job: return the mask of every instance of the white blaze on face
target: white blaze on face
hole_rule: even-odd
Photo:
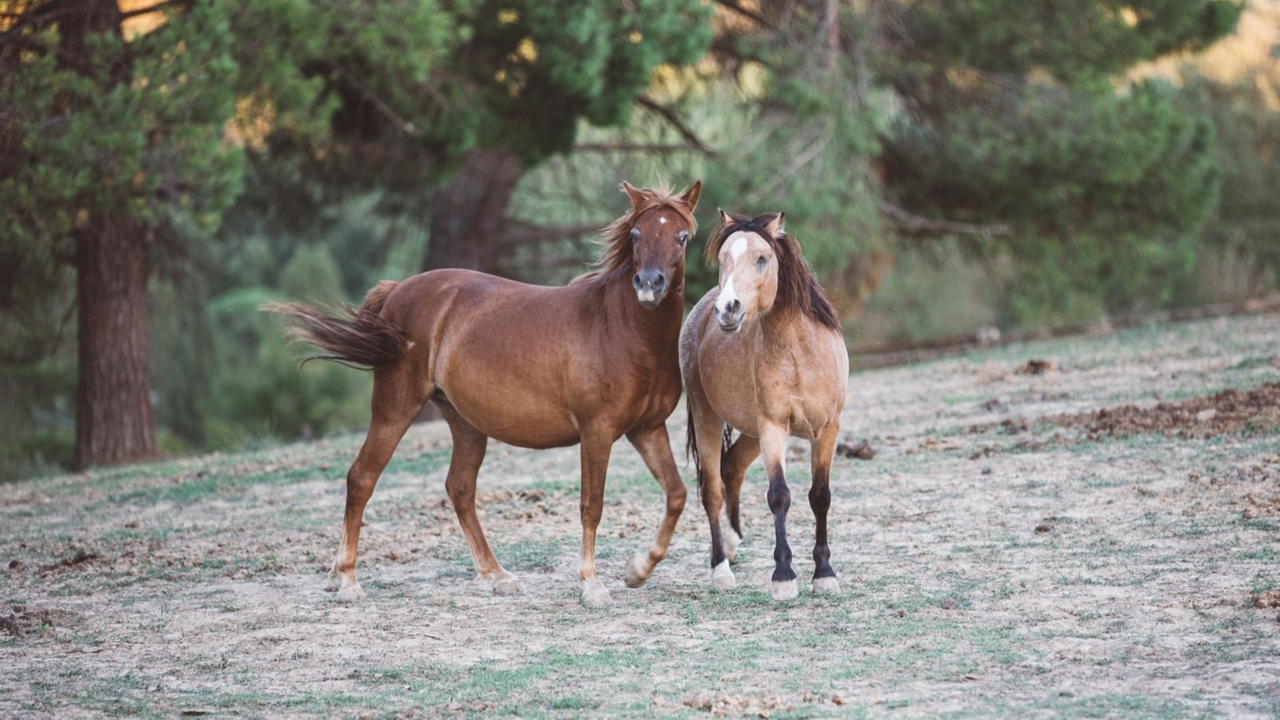
[[[715,306],[717,314],[722,314],[733,299],[742,300],[734,285],[734,275],[738,261],[744,256],[748,249],[749,241],[746,232],[737,232],[726,240],[722,254],[721,263],[727,271],[727,278],[722,282]]]

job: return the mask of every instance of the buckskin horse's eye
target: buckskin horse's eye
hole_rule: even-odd
[[[763,272],[767,265],[767,259],[763,256],[759,256],[756,261],[756,265],[758,272]]]
[[[639,241],[640,233],[638,229],[633,228],[630,233],[631,239],[634,244]]]

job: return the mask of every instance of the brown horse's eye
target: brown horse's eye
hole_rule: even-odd
[[[689,238],[689,234],[686,232],[682,232],[677,235],[677,240],[680,245],[683,246],[686,244]]]
[[[630,233],[631,239],[633,243],[637,243],[640,237],[640,233],[638,229],[633,228]]]
[[[763,256],[759,256],[756,261],[756,264],[758,272],[763,272],[767,265],[767,259]]]

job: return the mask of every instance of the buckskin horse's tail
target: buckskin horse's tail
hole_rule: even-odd
[[[702,471],[702,459],[698,450],[696,430],[691,407],[686,396],[687,418],[686,447],[686,457],[692,459],[701,492],[704,479]],[[723,435],[721,439],[721,448],[719,460],[723,480],[723,461],[732,445],[732,438],[733,428],[725,422]]]
[[[263,310],[287,316],[298,325],[288,331],[288,335],[312,344],[330,354],[311,355],[303,360],[303,364],[314,359],[329,360],[352,367],[375,370],[390,366],[402,358],[405,347],[405,336],[403,330],[382,318],[380,314],[388,295],[399,284],[394,281],[384,280],[377,283],[367,294],[358,310],[344,303],[339,310],[333,311],[318,309],[298,303],[274,303],[263,306]]]

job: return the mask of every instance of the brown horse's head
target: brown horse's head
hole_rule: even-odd
[[[622,270],[628,271],[639,302],[646,309],[657,308],[669,289],[683,284],[685,265],[685,249],[690,238],[697,230],[693,213],[700,193],[700,181],[678,196],[662,190],[638,189],[624,181],[621,186],[629,196],[632,206],[630,211],[605,229],[603,241],[605,248],[599,261],[603,272]]]

